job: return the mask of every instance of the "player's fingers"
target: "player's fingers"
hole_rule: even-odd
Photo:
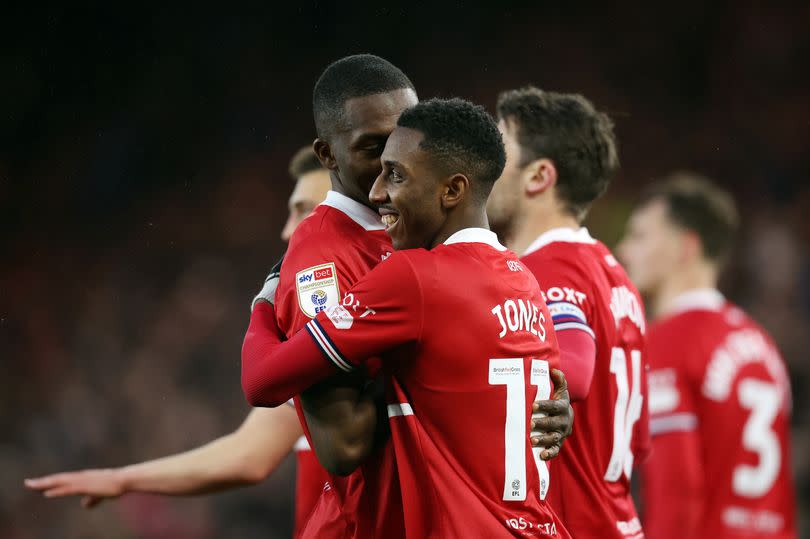
[[[568,421],[566,416],[548,416],[544,417],[538,416],[533,416],[530,423],[532,431],[539,431],[545,433],[555,431],[562,434],[568,430]]]
[[[25,486],[32,489],[39,490],[45,489],[50,487],[55,483],[51,475],[46,477],[25,479],[24,482]]]
[[[77,494],[79,493],[75,487],[71,485],[60,485],[44,491],[43,495],[47,498],[50,498],[67,496]]]
[[[561,445],[562,435],[558,433],[532,433],[531,440],[532,446],[536,447],[549,448]]]
[[[550,460],[554,458],[558,455],[560,450],[560,446],[552,446],[541,451],[540,456],[542,460],[546,461]]]
[[[566,414],[569,406],[569,402],[562,400],[546,400],[542,401],[536,401],[533,405],[533,413],[541,413],[554,416]]]

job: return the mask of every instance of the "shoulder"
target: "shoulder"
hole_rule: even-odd
[[[434,258],[429,251],[422,249],[406,249],[408,250],[395,251],[383,261],[375,267],[375,271],[379,270],[380,273],[397,274],[401,274],[406,273],[415,275],[422,272],[425,268],[425,265],[431,263]]]

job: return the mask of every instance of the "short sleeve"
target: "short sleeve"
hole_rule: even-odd
[[[351,371],[362,361],[398,346],[418,340],[421,333],[423,298],[418,278],[411,261],[405,253],[394,253],[362,279],[344,295],[342,302],[317,315],[306,327],[313,339],[326,357],[343,371]]]
[[[306,323],[322,311],[339,304],[342,292],[346,291],[355,280],[355,276],[345,256],[346,245],[336,243],[334,235],[327,232],[315,231],[291,247],[286,254],[281,268],[278,288],[275,293],[276,297],[276,309],[279,326],[288,338],[304,327]],[[343,254],[337,251],[342,248]]]
[[[594,311],[590,288],[587,284],[590,278],[582,274],[582,270],[566,260],[555,257],[549,260],[538,261],[535,265],[531,260],[525,261],[536,277],[543,293],[551,316],[555,331],[576,330],[583,331],[595,339],[595,334],[591,326]]]

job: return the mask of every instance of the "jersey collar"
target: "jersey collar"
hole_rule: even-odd
[[[591,237],[586,227],[581,227],[576,230],[569,228],[562,227],[560,228],[554,228],[547,231],[540,235],[525,251],[522,256],[525,256],[553,242],[561,242],[578,243],[593,244],[597,241]]]
[[[458,231],[453,234],[444,241],[444,245],[448,245],[458,243],[484,243],[500,251],[507,251],[506,247],[499,243],[496,233],[483,228],[467,228]]]
[[[381,222],[379,214],[368,207],[340,193],[330,190],[322,204],[337,209],[346,215],[367,231],[376,230],[385,230],[385,226]]]
[[[668,310],[668,314],[674,314],[686,311],[695,310],[702,310],[715,311],[720,310],[725,302],[725,297],[717,289],[711,288],[702,288],[688,291],[681,294],[672,301],[671,306]]]

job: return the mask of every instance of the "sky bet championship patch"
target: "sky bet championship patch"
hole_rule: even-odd
[[[312,319],[320,312],[325,310],[329,307],[339,303],[340,297],[337,275],[334,263],[328,263],[308,268],[296,274],[296,287],[300,309]]]

